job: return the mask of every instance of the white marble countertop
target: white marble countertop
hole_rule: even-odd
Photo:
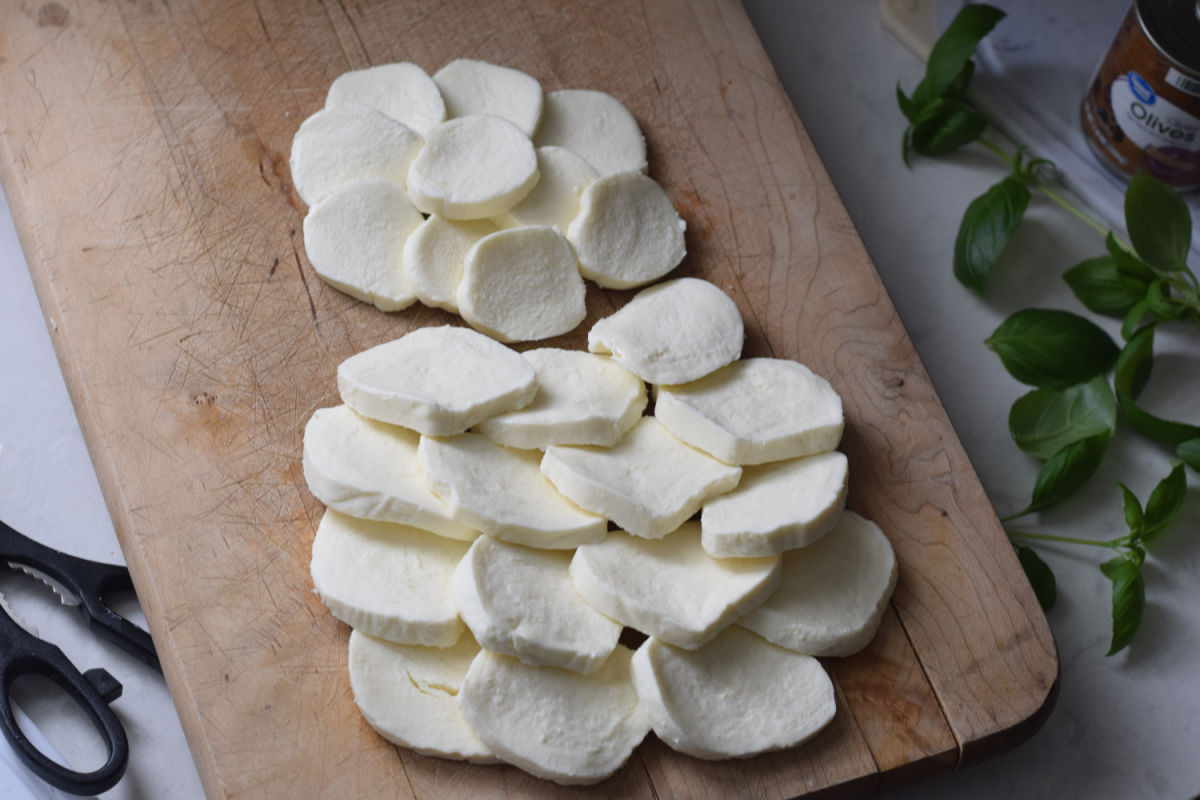
[[[910,89],[922,74],[922,64],[883,29],[875,2],[806,3],[748,0],[748,10],[897,307],[992,501],[1003,514],[1025,504],[1037,467],[1011,443],[1005,422],[1010,405],[1025,389],[1010,378],[982,342],[1009,313],[1030,305],[1079,309],[1059,277],[1062,270],[1103,250],[1095,235],[1037,200],[1006,256],[987,299],[975,298],[953,279],[950,268],[955,227],[966,203],[1003,175],[999,166],[975,151],[905,169],[898,154],[903,121],[893,99],[897,79]],[[1200,481],[1189,473],[1190,495],[1174,530],[1147,562],[1147,610],[1141,633],[1128,652],[1106,659],[1109,636],[1109,583],[1096,568],[1104,554],[1059,546],[1040,550],[1059,577],[1059,601],[1048,615],[1061,655],[1061,688],[1056,708],[1041,731],[1015,750],[977,766],[895,793],[903,798],[1193,798],[1200,792],[1200,623]],[[11,376],[0,388],[0,518],[43,541],[87,557],[120,561],[116,539],[51,347],[47,321],[39,309],[4,202],[0,196],[0,374]],[[126,686],[115,706],[130,733],[132,755],[127,776],[106,798],[194,798],[203,794],[162,679],[119,652],[91,640],[70,612],[43,613],[36,583],[0,571],[0,589],[21,614],[84,668],[103,664]],[[1117,479],[1143,498],[1170,467],[1165,453],[1121,429],[1104,468],[1078,498],[1030,525],[1065,535],[1113,538],[1122,517]],[[1160,412],[1200,424],[1200,360],[1195,333],[1163,336],[1155,379],[1144,396]],[[103,753],[99,743],[72,735],[57,704],[39,703],[34,715],[63,754],[94,764]],[[61,797],[27,773],[4,744],[0,744],[0,799]],[[1162,378],[1167,373],[1191,376],[1185,392]]]

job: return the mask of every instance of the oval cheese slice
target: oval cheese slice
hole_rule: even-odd
[[[312,547],[311,571],[314,587],[334,616],[358,630],[389,641],[443,647],[453,645],[464,628],[451,597],[451,581],[455,567],[467,550],[468,545],[407,526],[359,519],[328,509],[320,522]]]
[[[405,241],[403,253],[403,266],[405,279],[418,299],[426,305],[458,313],[457,290],[461,281],[467,254],[478,241],[497,230],[496,226],[488,220],[454,221],[432,214]]]
[[[808,457],[744,468],[741,482],[732,492],[710,499],[703,507],[701,518],[703,547],[713,557],[750,557],[774,554],[808,545],[829,531],[837,522],[845,503],[849,463],[843,453],[831,451]]]
[[[356,630],[351,632],[349,643],[349,678],[355,701],[367,722],[388,741],[425,755],[482,763],[497,763],[495,755],[470,729],[458,708],[458,694],[471,662],[481,649],[469,634],[463,635],[455,645],[445,648],[432,648],[416,645],[403,645],[375,638]]]
[[[596,322],[588,333],[588,348],[591,352],[610,354],[625,368],[653,384],[679,384],[696,380],[737,359],[741,352],[744,335],[743,323],[736,304],[715,285],[700,279],[684,278],[662,283],[639,292],[628,304],[613,314]]]
[[[786,649],[816,656],[844,656],[853,654],[867,645],[875,634],[896,584],[898,572],[895,556],[889,541],[876,524],[851,511],[844,511],[835,529],[807,547],[785,553],[783,557],[783,577],[778,591],[759,607],[737,622],[741,625]]]
[[[585,159],[602,175],[631,171],[645,171],[647,167],[645,140],[635,119],[620,101],[602,91],[568,89],[545,93],[543,116],[535,137],[538,146],[558,146],[574,151]]]
[[[548,549],[566,549],[602,539],[608,529],[604,518],[583,510],[559,494],[540,471],[536,453],[506,449],[477,434],[468,433],[446,438],[422,437],[418,451],[427,481],[434,492],[445,501],[456,519],[489,535],[509,542]]]
[[[338,389],[345,404],[364,416],[434,436],[456,434],[495,414],[520,408],[531,402],[536,391],[536,373],[519,354],[481,334],[464,328],[444,326],[418,329],[398,339],[371,348],[343,361],[337,369]]]
[[[541,463],[541,470],[561,493],[583,508],[607,517],[634,536],[660,539],[675,530],[699,509],[706,499],[731,490],[740,479],[741,469],[725,464],[681,442],[651,417],[641,417],[629,432],[613,447],[551,445],[546,451]]]
[[[663,641],[689,649],[699,647],[739,617],[763,602],[778,587],[781,573],[780,556],[748,559],[714,559],[701,548],[699,525],[687,522],[677,531],[661,540],[648,540],[613,532],[602,542],[578,547],[570,569],[576,589],[586,602],[605,615]]]
[[[567,231],[571,222],[579,213],[582,193],[598,176],[596,170],[581,157],[572,151],[559,147],[548,146],[536,148],[540,178],[536,186],[521,202],[494,220],[500,227],[516,227],[524,225],[536,225],[557,226],[563,233]]]
[[[327,95],[326,108],[349,102],[358,102],[375,108],[424,135],[437,124],[445,120],[446,112],[444,101],[436,85],[424,70],[412,63],[404,62],[381,65],[345,73],[333,81]]]
[[[752,358],[733,363],[701,379],[685,385],[658,387],[656,394],[655,416],[680,439],[728,463],[757,464],[793,458],[831,450],[837,447],[843,431],[844,419],[841,398],[828,382],[798,362],[771,358]]]
[[[571,552],[539,550],[506,543],[484,536],[474,543],[456,569],[453,586],[454,599],[461,616],[482,646],[491,651],[513,656],[532,666],[552,666],[585,673],[593,672],[600,667],[616,647],[622,627],[586,604],[575,591],[569,572]]]
[[[532,403],[519,410],[494,416],[477,425],[476,430],[496,442],[508,447],[543,450],[554,444],[572,444],[612,446],[638,421],[648,401],[645,384],[610,358],[583,352],[549,348],[524,351],[523,356],[534,368],[537,375],[538,390]]]
[[[527,136],[532,136],[541,118],[543,103],[543,94],[539,81],[518,70],[474,59],[455,59],[432,76],[445,101],[448,118],[485,114],[495,115],[512,122]]]
[[[832,681],[816,659],[782,649],[744,630],[732,626],[696,651],[679,650],[651,637],[639,647],[632,660],[632,674],[640,699],[656,734],[671,748],[702,759],[738,758],[794,746],[814,736],[831,721],[837,709]]]
[[[536,776],[564,784],[587,784],[599,782],[618,770],[649,731],[649,723],[640,711],[630,674],[631,651],[620,645],[600,669],[587,675],[549,667],[530,667],[513,658],[483,650],[472,662],[458,699],[462,713],[474,731],[500,758]]]

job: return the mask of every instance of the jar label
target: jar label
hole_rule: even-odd
[[[1200,175],[1200,120],[1156,93],[1146,80],[1134,70],[1112,82],[1110,97],[1115,119],[1121,130],[1131,142],[1146,152],[1150,171],[1166,179]]]
[[[1166,78],[1167,83],[1190,95],[1200,97],[1200,80],[1195,79],[1188,76],[1171,67],[1168,71]]]

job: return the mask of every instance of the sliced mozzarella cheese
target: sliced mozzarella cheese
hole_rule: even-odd
[[[418,299],[424,304],[458,313],[456,295],[466,261],[467,254],[478,241],[497,230],[496,226],[488,220],[454,221],[434,214],[427,219],[404,241],[403,266],[405,279]]]
[[[482,646],[495,652],[513,656],[532,666],[550,666],[589,674],[599,668],[616,647],[622,627],[586,604],[575,591],[569,572],[571,552],[532,549],[507,543],[485,536],[474,543],[456,569],[453,586],[453,597],[461,616]]]
[[[507,211],[523,199],[538,181],[537,159],[531,141],[515,125],[499,117],[488,115],[476,115],[449,120],[431,129],[426,135],[425,147],[411,164],[406,186],[414,203],[422,212],[459,220],[493,217]]]
[[[522,356],[536,369],[538,388],[533,402],[522,409],[494,416],[476,426],[476,430],[499,444],[514,448],[543,450],[554,444],[614,446],[638,420],[647,404],[645,383],[610,358],[583,352],[549,348],[525,351]]]
[[[635,119],[622,103],[612,96],[600,91],[568,89],[550,92],[545,95],[542,121],[534,138],[538,146],[552,145],[570,149],[583,157],[602,175],[628,171],[645,171],[647,167],[645,140]]]
[[[404,241],[424,220],[400,185],[388,180],[372,179],[346,184],[310,208],[303,224],[305,250],[314,269],[323,280],[342,291],[386,311],[400,310],[412,304],[416,299],[404,278],[401,258]]]
[[[724,464],[681,442],[651,417],[642,417],[614,447],[552,445],[546,451],[541,463],[541,470],[562,494],[583,508],[606,517],[633,535],[648,538],[661,538],[675,530],[699,509],[707,498],[731,490],[740,479],[740,468]]]
[[[671,748],[702,759],[738,758],[791,747],[812,737],[833,719],[836,709],[834,686],[817,659],[780,648],[740,628],[730,627],[696,651],[679,650],[652,638],[643,643],[632,659],[632,675],[640,699],[656,734]]]
[[[599,176],[596,170],[581,157],[572,151],[559,147],[537,147],[538,168],[540,176],[538,183],[524,199],[511,209],[493,220],[502,227],[516,227],[524,225],[539,225],[556,226],[563,232],[567,231],[571,222],[579,213],[582,192]]]
[[[348,103],[318,111],[303,122],[293,139],[290,160],[290,168],[295,189],[305,203],[311,207],[338,188],[354,181],[376,178],[389,180],[403,186],[411,163],[425,142],[420,134],[373,108],[357,103]]]
[[[447,506],[426,487],[417,453],[419,434],[407,429],[370,420],[343,405],[316,411],[305,426],[302,463],[307,484],[314,496],[330,508],[354,517],[406,524],[454,539],[470,541],[478,537],[480,532],[454,520]]]
[[[625,306],[613,314],[596,322],[588,333],[588,350],[598,353],[610,353],[625,368],[653,384],[678,384],[696,380],[735,360],[740,355],[744,336],[742,319],[734,302],[712,283],[694,278],[684,278],[663,283],[641,291]]]
[[[358,519],[327,509],[319,525],[312,547],[311,574],[315,588],[334,616],[356,629],[388,641],[443,647],[455,644],[464,627],[452,600],[451,583],[454,570],[469,545],[408,526]]]
[[[680,438],[728,463],[757,464],[798,457],[831,450],[838,446],[844,426],[841,398],[826,380],[799,363],[785,359],[753,358],[736,362],[710,375],[687,385],[658,387],[655,414],[663,424]]]
[[[446,111],[442,96],[433,80],[417,65],[405,62],[381,65],[342,74],[331,85],[326,98],[326,108],[350,102],[358,102],[375,108],[424,135],[437,124],[445,119]]]
[[[679,264],[686,253],[684,234],[686,226],[663,189],[652,179],[638,172],[622,172],[601,177],[588,185],[581,195],[580,210],[567,227],[567,235],[578,254],[581,274],[602,286],[612,288],[633,288],[657,280]]]
[[[416,645],[403,645],[375,638],[355,629],[349,637],[349,678],[355,701],[367,722],[387,740],[421,754],[481,763],[496,763],[496,756],[470,729],[458,708],[458,694],[471,662],[481,649],[469,634],[463,635],[455,645],[445,648],[433,648]]]
[[[606,535],[607,525],[603,518],[580,508],[558,493],[538,468],[538,453],[505,449],[476,433],[442,438],[422,437],[418,451],[427,481],[434,492],[445,501],[456,519],[487,534],[509,542],[548,549],[569,549],[580,544],[598,541]]]
[[[475,244],[468,253],[456,297],[459,313],[473,327],[504,342],[538,340],[566,333],[580,324],[586,315],[585,289],[572,248],[560,231],[553,227],[531,226],[503,230],[485,237]]]
[[[668,643],[691,649],[698,647],[742,615],[762,603],[780,584],[781,556],[739,559],[713,559],[701,547],[699,524],[687,523],[665,539],[649,540],[612,532],[604,541],[579,547],[569,567],[576,589],[585,601],[603,614]]]
[[[703,507],[701,516],[703,549],[715,557],[748,557],[768,555],[808,545],[829,531],[837,522],[845,503],[847,484],[848,464],[846,456],[836,450],[820,454],[764,465],[745,468],[740,483],[732,492],[710,499]]]
[[[542,115],[543,95],[539,81],[521,71],[474,59],[457,59],[447,64],[433,76],[445,102],[448,118],[485,114],[495,115],[511,122],[523,131],[526,136],[532,136]]]
[[[464,328],[444,326],[418,329],[398,339],[376,346],[343,361],[337,369],[338,388],[344,403],[364,416],[435,436],[458,433],[495,414],[520,408],[531,402],[536,391],[536,373],[519,354],[481,334]]]
[[[564,784],[586,784],[599,782],[618,770],[649,731],[649,723],[640,710],[630,674],[631,650],[619,646],[601,668],[587,675],[549,667],[530,667],[513,658],[482,650],[470,666],[458,698],[462,714],[474,731],[500,758],[536,776]]]
[[[835,529],[807,547],[784,553],[783,577],[779,590],[762,605],[737,622],[784,648],[816,656],[843,656],[853,654],[867,645],[874,636],[896,584],[898,572],[895,556],[889,541],[876,524],[851,511],[844,511]]]

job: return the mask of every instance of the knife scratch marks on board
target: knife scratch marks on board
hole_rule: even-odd
[[[308,300],[311,315],[313,322],[319,333],[320,325],[314,301],[298,253],[295,243],[295,230],[290,231],[290,241],[294,258],[303,287]]]

